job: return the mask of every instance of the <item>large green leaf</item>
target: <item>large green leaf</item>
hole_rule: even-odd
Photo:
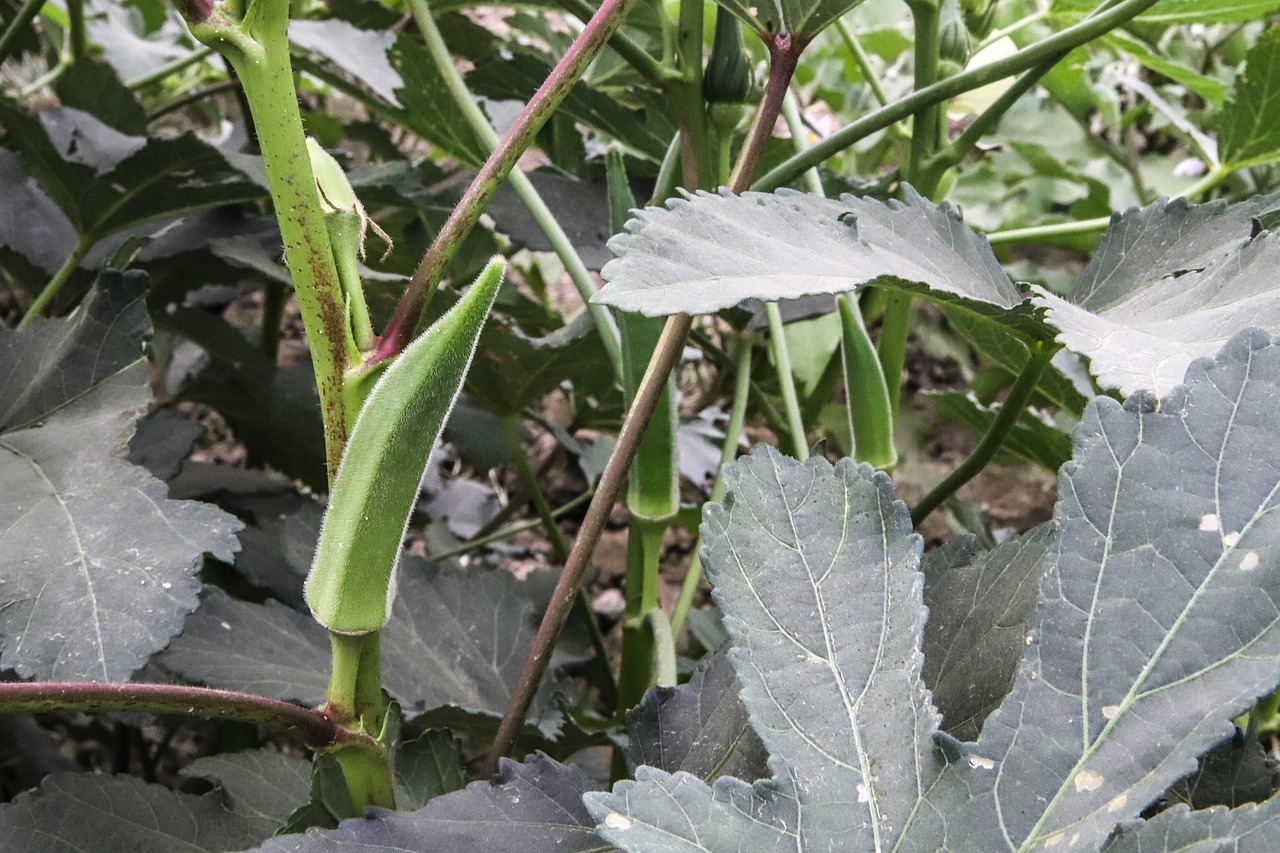
[[[1265,803],[1231,810],[1221,809],[1190,811],[1183,807],[1172,808],[1150,820],[1128,826],[1107,849],[1105,853],[1270,853],[1275,850],[1276,840],[1280,835],[1280,798],[1273,798]]]
[[[1184,387],[1162,401],[1140,394],[1123,407],[1104,397],[1091,404],[1077,433],[1075,459],[1064,471],[1053,546],[1048,554],[1035,629],[1012,693],[983,729],[981,739],[948,767],[927,797],[907,850],[1048,849],[1061,842],[1079,849],[1099,849],[1118,822],[1137,816],[1171,784],[1194,768],[1196,756],[1233,731],[1230,718],[1275,686],[1280,655],[1280,512],[1280,465],[1260,451],[1280,438],[1274,412],[1280,381],[1280,345],[1253,331],[1234,338],[1216,362],[1196,361]]]
[[[619,784],[612,795],[589,795],[587,802],[608,840],[631,851],[830,849],[838,837],[846,850],[886,849],[908,821],[919,791],[934,773],[930,737],[938,722],[919,677],[919,647],[925,612],[921,604],[920,539],[912,533],[905,506],[893,499],[887,476],[845,460],[836,467],[817,457],[801,464],[765,447],[726,469],[727,498],[703,514],[704,565],[735,647],[731,655],[753,725],[772,756],[773,780],[750,786],[728,776],[710,787],[691,776],[641,768],[636,782]]]
[[[601,271],[607,283],[594,301],[651,316],[718,311],[751,298],[773,301],[823,293],[842,293],[869,284],[900,288],[957,308],[995,317],[1035,339],[1050,334],[1023,308],[1021,295],[997,262],[984,238],[967,227],[956,208],[934,206],[907,187],[905,202],[884,203],[846,195],[837,201],[785,190],[774,193],[712,194],[704,192],[667,203],[667,207],[640,211],[609,244],[617,257]]]
[[[212,506],[166,499],[164,484],[126,460],[126,444],[137,417],[151,400],[142,348],[150,330],[144,306],[145,277],[107,274],[75,313],[66,319],[38,320],[21,331],[0,331],[0,478],[4,485],[0,513],[0,661],[25,676],[61,680],[124,680],[170,640],[198,601],[200,556],[207,551],[228,560],[236,549],[237,520]]]
[[[1223,165],[1237,169],[1259,166],[1280,159],[1280,29],[1267,29],[1247,54],[1245,68],[1237,77],[1234,88],[1223,109],[1219,144]]]
[[[336,830],[312,830],[305,835],[279,836],[254,849],[254,853],[462,853],[469,850],[490,853],[604,853],[610,849],[595,835],[594,824],[582,804],[582,794],[595,788],[580,770],[562,765],[544,756],[534,755],[521,764],[505,760],[493,782],[474,782],[463,790],[433,799],[425,807],[413,812],[393,812],[371,809],[365,819],[346,821]]]
[[[774,779],[753,785],[725,776],[710,787],[694,777],[643,767],[611,793],[586,796],[604,838],[633,853],[898,850],[908,853],[1103,849],[1122,825],[1141,843],[1123,850],[1274,850],[1276,802],[1232,812],[1170,813],[1135,831],[1131,822],[1195,765],[1197,757],[1234,731],[1230,719],[1276,685],[1280,654],[1280,464],[1269,451],[1280,439],[1274,404],[1280,392],[1280,341],[1254,330],[1235,337],[1216,360],[1193,363],[1184,386],[1162,401],[1140,394],[1123,406],[1106,397],[1091,403],[1075,438],[1075,458],[1065,471],[1033,629],[1025,634],[1009,619],[1010,634],[1024,649],[1012,691],[970,745],[936,732],[937,719],[918,678],[921,618],[916,547],[884,478],[848,463],[788,462],[767,449],[730,468],[726,501],[707,512],[705,564],[734,644],[731,654],[753,725],[770,751]],[[1000,620],[997,607],[972,612],[974,630],[940,642],[968,646]],[[1003,602],[1026,583],[1029,557],[1008,586],[983,590]]]
[[[1164,201],[1114,217],[1093,258],[1067,299],[1039,289],[1034,301],[1047,310],[1047,321],[1059,329],[1058,340],[1071,350],[1092,359],[1092,370],[1102,384],[1128,394],[1144,389],[1167,394],[1181,379],[1192,359],[1213,355],[1230,337],[1248,326],[1259,326],[1273,332],[1280,332],[1280,291],[1273,287],[1273,272],[1280,255],[1280,235],[1258,232],[1255,218],[1280,205],[1280,197],[1270,195],[1229,207],[1219,202],[1194,207],[1183,200]]]
[[[84,853],[88,851],[129,851],[133,853],[217,853],[240,850],[264,837],[262,821],[228,809],[217,792],[202,796],[180,793],[130,777],[72,773],[47,777],[38,791],[20,795],[11,803],[0,805],[0,849],[24,853]]]

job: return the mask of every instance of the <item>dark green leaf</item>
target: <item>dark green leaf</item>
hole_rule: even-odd
[[[293,20],[289,26],[289,37],[291,42],[323,56],[345,72],[360,81],[379,97],[394,107],[401,107],[394,91],[402,85],[401,76],[392,68],[386,54],[396,39],[387,31],[361,29],[337,17],[321,20]]]
[[[1175,807],[1150,820],[1128,825],[1106,849],[1106,853],[1270,853],[1275,847],[1277,837],[1280,833],[1280,798],[1273,798],[1265,803],[1231,810],[1215,809],[1204,811],[1189,811],[1184,807]]]
[[[233,813],[252,825],[258,838],[270,837],[300,805],[308,800],[310,787],[311,763],[307,760],[270,752],[256,750],[201,757],[182,769],[181,775],[207,779],[221,788],[226,807]]]
[[[980,741],[950,765],[925,797],[905,850],[1048,849],[1058,842],[1084,850],[1099,848],[1117,823],[1136,817],[1174,782],[1194,769],[1196,757],[1234,731],[1229,720],[1275,686],[1280,654],[1280,624],[1273,601],[1280,578],[1280,463],[1258,451],[1280,440],[1274,402],[1280,387],[1280,345],[1257,331],[1236,336],[1215,362],[1196,361],[1187,373],[1186,385],[1162,401],[1140,394],[1123,407],[1106,397],[1092,402],[1075,437],[1075,459],[1064,469],[1054,545],[1048,554],[1032,643],[1009,698],[986,722]]]
[[[751,786],[727,776],[711,787],[691,776],[641,768],[635,782],[618,784],[613,794],[588,795],[587,802],[605,838],[632,851],[831,849],[888,849],[913,812],[918,792],[934,773],[930,737],[938,723],[918,674],[923,616],[918,537],[911,533],[906,508],[893,499],[887,476],[845,460],[835,468],[819,457],[800,464],[764,447],[726,469],[727,499],[703,514],[704,565],[736,648],[731,654],[753,726],[772,756],[773,780]]]
[[[372,808],[364,819],[345,821],[339,829],[328,831],[313,830],[302,836],[285,836],[270,840],[253,853],[462,853],[469,850],[490,853],[605,853],[609,848],[596,837],[594,824],[582,804],[582,794],[594,787],[580,770],[562,765],[537,754],[520,764],[505,759],[494,782],[475,782],[460,791],[435,798],[423,808],[412,812],[389,812]]]
[[[1234,169],[1255,167],[1280,159],[1280,30],[1270,29],[1264,31],[1247,55],[1245,69],[1236,77],[1235,86],[1224,107],[1219,142],[1223,164]]]
[[[396,790],[397,810],[413,811],[423,807],[429,801],[439,796],[463,789],[467,785],[468,776],[461,763],[462,758],[459,743],[450,732],[433,731],[398,746],[395,755],[395,769],[399,784]]]
[[[65,320],[38,320],[21,331],[0,331],[0,478],[6,485],[0,501],[0,533],[5,571],[0,581],[0,660],[23,675],[56,680],[124,680],[176,634],[197,602],[201,556],[206,550],[228,561],[237,547],[234,533],[242,526],[234,518],[208,505],[165,499],[165,485],[125,459],[126,443],[136,418],[151,399],[142,350],[149,328],[143,301],[145,278],[112,274],[105,277],[75,313]]]
[[[1001,703],[1010,690],[1032,623],[1041,574],[1040,564],[1051,543],[1050,528],[1041,526],[973,559],[964,559],[954,565],[940,564],[938,559],[925,560],[924,602],[930,613],[923,638],[924,665],[922,675],[943,718],[943,729],[960,740],[975,740],[986,717]]]
[[[713,653],[704,658],[688,683],[674,688],[652,688],[639,705],[627,713],[629,739],[627,758],[630,766],[648,765],[670,773],[684,771],[710,782],[724,775],[750,781],[768,777],[767,754],[759,738],[749,725],[746,710],[739,698],[738,683],[726,654]]]
[[[755,4],[745,3],[740,0],[720,0],[720,4],[730,11],[761,36],[790,33],[803,44],[807,44],[826,26],[863,2],[863,0],[779,0],[766,4]]]
[[[397,38],[388,55],[393,68],[401,77],[402,85],[394,92],[404,110],[396,112],[398,122],[420,137],[459,159],[465,165],[476,169],[484,162],[489,152],[488,146],[476,135],[450,95],[425,46],[415,38],[402,34]]]
[[[1261,802],[1270,798],[1280,786],[1280,770],[1256,737],[1249,736],[1238,730],[1231,737],[1216,746],[1202,757],[1196,773],[1175,785],[1165,796],[1166,801],[1184,803],[1197,810],[1221,806],[1234,808],[1252,802]]]
[[[9,133],[5,140],[22,154],[27,170],[68,217],[80,235],[99,238],[151,221],[211,206],[261,198],[265,192],[232,168],[217,150],[190,133],[170,140],[121,134],[89,114],[66,107],[49,108],[33,118],[0,101],[0,118]]]
[[[38,791],[20,795],[11,803],[0,806],[0,848],[23,853],[85,853],[89,851],[128,851],[132,853],[217,853],[240,850],[261,840],[260,821],[230,811],[217,794],[197,796],[177,792],[130,777],[83,774],[61,774],[48,777]]]
[[[1241,22],[1256,20],[1280,8],[1280,0],[1162,0],[1138,17],[1139,21],[1169,24]],[[1053,13],[1076,17],[1091,13],[1099,7],[1099,0],[1053,0],[1052,9]]]

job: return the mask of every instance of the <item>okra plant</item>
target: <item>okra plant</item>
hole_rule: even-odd
[[[993,851],[1272,851],[1278,844],[1280,625],[1280,290],[1274,283],[1280,152],[1280,0],[782,0],[775,4],[559,0],[555,7],[489,7],[410,0],[67,0],[0,3],[0,272],[0,377],[0,704],[16,775],[0,808],[0,848],[27,851]],[[1037,527],[995,530],[969,490],[1038,468],[1057,474],[1057,501]],[[930,460],[926,451],[944,416],[972,430],[967,453]],[[46,745],[53,730],[86,741],[98,773],[75,772]],[[927,395],[917,385],[928,365],[954,364],[959,378]],[[495,564],[531,546],[545,564],[522,577]],[[195,454],[195,416],[231,438]]]

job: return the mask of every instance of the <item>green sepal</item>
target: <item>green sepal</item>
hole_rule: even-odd
[[[361,355],[372,349],[376,341],[368,311],[359,270],[359,262],[365,255],[365,238],[371,222],[339,163],[312,138],[308,136],[306,143],[335,263],[343,293],[350,337],[348,344],[350,363],[358,363]]]
[[[317,621],[335,633],[362,634],[381,629],[389,617],[395,591],[395,577],[402,541],[429,455],[456,400],[476,348],[479,334],[503,279],[506,261],[495,257],[453,308],[406,348],[378,380],[357,417],[332,489],[313,565],[306,582],[305,598]]]

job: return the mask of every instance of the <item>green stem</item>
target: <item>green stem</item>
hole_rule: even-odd
[[[474,539],[464,542],[453,548],[428,555],[426,559],[431,562],[439,562],[446,559],[464,554],[492,543],[507,539],[516,534],[544,524],[540,518],[515,524]],[[552,511],[552,519],[558,519],[566,515],[591,499],[593,492],[585,492]]]
[[[796,150],[803,150],[808,147],[807,130],[803,123],[795,93],[789,90],[782,104],[782,113]],[[805,171],[803,177],[808,192],[818,196],[826,196],[818,169],[814,167]]]
[[[513,188],[550,242],[591,314],[618,378],[622,370],[620,334],[612,316],[607,309],[592,302],[596,287],[589,271],[569,238],[528,177],[518,169],[513,169],[508,177]],[[472,130],[492,152],[501,141],[468,89],[455,64],[430,10],[427,0],[409,0],[410,9],[438,72],[442,75],[451,96]]]
[[[942,102],[962,93],[1028,70],[1053,54],[1067,52],[1122,25],[1154,5],[1159,0],[1125,0],[1101,14],[1088,18],[1006,58],[947,78],[924,88],[890,105],[869,113],[822,140],[806,152],[794,155],[752,183],[753,190],[769,191],[789,183],[807,169],[850,147],[870,135],[914,114],[925,107]]]
[[[684,184],[687,189],[708,188],[718,174],[715,153],[712,147],[708,130],[708,119],[703,90],[704,0],[680,0],[676,40],[676,60],[679,66],[679,78],[666,86],[675,107],[680,131]]]
[[[434,240],[415,272],[387,327],[373,360],[380,361],[399,353],[408,341],[444,270],[480,217],[486,205],[541,128],[572,89],[636,0],[605,0],[532,98],[482,167]]]
[[[852,55],[860,71],[867,82],[877,102],[882,106],[888,105],[889,100],[881,82],[871,66],[869,58],[853,30],[844,19],[836,19],[836,29]]]
[[[326,696],[325,712],[343,725],[349,725],[357,719],[357,683],[363,649],[363,636],[352,635],[330,632],[332,668]]]
[[[67,0],[66,4],[68,17],[68,39],[71,63],[83,62],[87,55],[87,44],[85,24],[84,0]]]
[[[151,109],[147,114],[147,121],[153,122],[166,115],[197,103],[203,100],[228,91],[239,91],[239,82],[232,79],[217,82],[205,87],[190,91],[172,100]]]
[[[781,389],[789,431],[791,435],[793,452],[796,458],[802,461],[808,458],[808,447],[806,431],[800,416],[800,410],[783,322],[776,302],[767,302],[765,307],[770,333],[770,343],[774,357],[776,370]]]
[[[44,4],[44,0],[25,0],[0,37],[0,63],[8,58],[19,38],[37,15]]]
[[[485,769],[496,770],[499,759],[508,754],[515,742],[550,661],[552,651],[570,613],[592,554],[625,482],[627,471],[670,375],[681,354],[692,323],[690,315],[676,314],[668,319],[620,432],[612,454],[599,481],[518,679],[509,704],[490,749]]]
[[[886,387],[892,420],[896,422],[899,409],[902,389],[902,375],[905,364],[905,353],[910,323],[911,296],[895,289],[884,294],[884,312],[877,344],[877,351]]]
[[[277,731],[294,733],[313,749],[327,750],[343,744],[371,742],[366,736],[344,729],[322,711],[240,692],[169,684],[124,683],[0,682],[0,714],[37,713],[54,711],[117,712],[168,714],[194,714],[207,717],[243,720]]]
[[[608,45],[613,49],[638,72],[645,81],[656,88],[664,88],[667,83],[678,76],[678,72],[673,71],[651,55],[642,47],[622,32],[616,32],[609,38]],[[584,22],[589,21],[596,9],[586,0],[556,0],[561,7]]]
[[[947,169],[960,163],[976,146],[987,133],[993,130],[1010,108],[1063,58],[1063,54],[1057,54],[1046,61],[1024,73],[965,129],[963,133],[953,141],[936,152],[924,165],[924,171],[927,176],[927,183],[935,187]]]
[[[914,61],[914,88],[917,92],[927,88],[938,80],[940,14],[938,0],[907,0],[913,16],[915,36]],[[941,102],[924,106],[914,114],[909,157],[905,172],[909,180],[917,184],[916,189],[925,197],[933,196],[933,187],[923,187],[918,184],[924,179],[923,170],[926,159],[934,154],[941,141]]]
[[[718,502],[723,496],[725,489],[722,473],[725,467],[735,459],[744,425],[751,384],[750,378],[753,347],[750,341],[742,340],[736,366],[734,395],[721,453],[717,477],[710,498],[711,502]],[[683,628],[702,576],[700,540],[695,546],[692,558],[671,617],[671,627],[673,634],[678,635]]]
[[[513,460],[519,478],[549,539],[557,563],[563,564],[569,554],[569,546],[543,494],[536,477],[530,466],[518,433],[517,419],[509,414],[499,418],[504,438]]]
[[[1048,364],[1055,348],[1041,343],[1037,343],[988,430],[972,453],[948,476],[924,497],[912,511],[912,521],[915,528],[940,505],[977,474],[993,459],[1034,394],[1036,387]]]
[[[626,603],[624,613],[622,639],[622,660],[619,678],[617,709],[619,713],[637,705],[652,682],[654,666],[655,638],[645,618],[646,613],[658,608],[657,590],[660,558],[666,524],[632,516],[628,540],[627,577],[625,587]]]
[[[75,272],[81,262],[96,241],[96,237],[89,235],[81,235],[72,251],[42,290],[17,325],[18,330],[24,328],[36,317],[40,316]]]
[[[212,48],[204,46],[183,57],[174,60],[126,84],[130,90],[135,91],[160,81],[175,73],[200,62],[207,58],[214,52]]]
[[[989,244],[993,246],[1050,241],[1055,238],[1093,234],[1103,231],[1111,224],[1111,217],[1101,217],[1091,219],[1045,225],[988,233],[986,236]]]
[[[280,0],[261,0],[249,4],[243,24],[216,17],[221,7],[214,7],[213,17],[203,22],[189,22],[196,37],[223,53],[240,79],[258,133],[260,147],[284,247],[284,253],[298,299],[320,398],[330,482],[335,475],[347,441],[348,429],[343,392],[343,376],[346,369],[350,330],[346,320],[345,304],[305,140],[290,60],[287,32],[289,4]]]
[[[260,347],[270,364],[276,364],[278,358],[282,324],[288,293],[283,283],[278,281],[270,281],[264,286],[263,309],[260,330]]]

